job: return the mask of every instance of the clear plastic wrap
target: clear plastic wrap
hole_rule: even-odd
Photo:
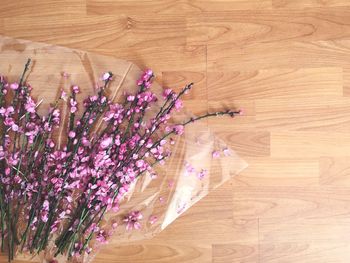
[[[227,148],[225,142],[214,136],[208,127],[206,121],[198,121],[187,126],[183,135],[177,137],[176,142],[173,146],[171,156],[164,165],[159,165],[155,168],[156,175],[146,173],[137,179],[125,196],[119,211],[106,214],[102,226],[110,235],[109,242],[120,244],[151,237],[165,228],[189,208],[204,197],[212,190],[220,186],[244,169],[248,165],[231,149]],[[125,91],[130,92],[136,88],[136,81],[143,72],[137,66],[127,61],[78,50],[4,37],[0,37],[0,74],[7,76],[13,81],[17,79],[20,74],[27,59],[31,58],[33,62],[30,72],[26,81],[33,87],[32,95],[41,103],[39,111],[46,113],[50,104],[57,98],[58,92],[62,89],[68,90],[72,85],[79,85],[82,91],[78,99],[83,100],[87,94],[95,93],[94,88],[102,73],[110,71],[115,75],[109,87],[109,97],[116,101],[120,99]],[[126,230],[127,223],[123,220],[132,211],[142,213],[139,222],[142,227],[138,230]],[[48,248],[47,253],[34,257],[17,254],[18,259],[29,258],[35,262],[49,262],[52,258],[53,244],[51,244],[52,252]],[[72,260],[90,263],[101,245],[94,240],[94,249],[92,253]],[[66,137],[66,125],[62,125],[57,135],[59,142]],[[175,117],[172,121],[184,120],[189,118],[191,114],[186,112]],[[160,93],[163,89],[154,82],[152,89]],[[60,261],[66,262],[66,258],[62,255]],[[63,108],[62,112],[67,114],[67,108]]]

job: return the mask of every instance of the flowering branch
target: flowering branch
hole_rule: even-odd
[[[39,253],[47,248],[50,240],[54,241],[56,246],[55,254],[67,254],[68,258],[90,252],[92,240],[105,241],[107,233],[101,228],[101,223],[106,213],[111,210],[118,210],[123,198],[133,183],[147,172],[153,173],[155,165],[165,163],[171,154],[172,135],[179,136],[183,134],[187,125],[209,117],[238,115],[242,112],[232,110],[212,112],[174,124],[172,116],[175,111],[180,111],[183,106],[182,97],[192,89],[193,83],[186,86],[177,94],[169,89],[164,90],[162,105],[156,108],[157,97],[150,89],[154,76],[152,70],[146,70],[137,82],[138,90],[135,94],[127,94],[123,104],[113,103],[104,93],[113,79],[113,75],[110,71],[102,75],[103,83],[96,94],[84,100],[81,118],[77,117],[78,108],[77,97],[80,92],[79,86],[73,85],[69,97],[63,90],[61,95],[50,108],[47,116],[40,116],[37,112],[38,105],[30,95],[31,87],[25,81],[25,77],[30,67],[29,59],[18,83],[8,83],[4,77],[0,77],[0,113],[1,123],[0,170],[0,209],[1,248],[3,252],[6,246],[9,252],[8,261],[13,260],[16,246],[33,254]],[[61,123],[60,104],[66,100],[69,108],[67,141],[59,147],[52,135]],[[142,216],[136,212],[124,220],[129,227],[140,228],[137,220]],[[106,125],[101,132],[93,128],[99,119]],[[10,92],[14,95],[12,100],[5,99]]]

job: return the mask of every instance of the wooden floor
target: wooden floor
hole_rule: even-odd
[[[110,0],[0,0],[0,34],[32,40],[52,43],[111,55],[133,61],[142,67],[152,67],[157,74],[159,81],[171,87],[181,86],[186,82],[195,82],[196,91],[185,104],[195,112],[221,107],[233,106],[244,109],[245,116],[232,121],[220,119],[209,122],[212,128],[219,136],[224,137],[235,150],[248,161],[249,167],[233,180],[209,195],[154,239],[121,247],[114,245],[106,246],[96,259],[94,263],[229,263],[233,262],[290,263],[350,263],[350,0]]]

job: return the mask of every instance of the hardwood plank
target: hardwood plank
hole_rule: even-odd
[[[346,133],[350,132],[350,117],[347,113],[350,109],[350,101],[348,98],[336,97],[323,97],[317,98],[310,96],[306,97],[302,99],[269,99],[257,100],[255,101],[256,109],[256,127],[259,129],[274,131],[272,130],[287,131],[317,131],[342,132]]]
[[[272,0],[272,4],[274,8],[284,8],[288,9],[293,8],[308,8],[321,7],[346,6],[350,6],[350,5],[349,1],[345,0],[329,0],[325,1],[321,0],[292,0],[294,1],[288,0]]]
[[[2,18],[0,18],[0,34],[4,34],[4,22]]]
[[[38,14],[45,15],[77,15],[77,16],[86,14],[86,0],[69,0],[71,1],[63,0],[57,0],[53,1],[39,0],[32,1],[20,0],[15,1],[7,0],[2,0],[0,7],[0,17],[16,17],[28,15]]]
[[[319,183],[319,162],[318,158],[311,159],[301,158],[298,159],[294,158],[282,158],[260,157],[245,157],[245,159],[249,165],[240,175],[234,178],[233,183],[235,189],[241,187],[255,187],[274,186],[278,187],[289,186],[317,186]]]
[[[342,68],[335,68],[323,67],[321,68],[307,68],[283,69],[277,68],[257,70],[247,71],[209,72],[207,77],[208,87],[208,99],[220,101],[246,99],[272,99],[299,98],[337,96],[343,95],[343,72]]]
[[[298,186],[277,186],[260,186],[235,188],[233,203],[234,203],[233,215],[243,218],[251,218],[249,219],[259,218],[260,222],[264,222],[265,218],[270,223],[274,222],[278,225],[280,222],[291,223],[297,220],[328,220],[337,220],[345,223],[348,220],[350,213],[349,197],[347,193],[349,189],[344,187],[340,188],[329,187],[311,186],[302,187]]]
[[[260,9],[271,9],[272,5],[271,0],[221,0],[217,1],[213,0],[171,0],[135,1],[129,0],[125,1],[119,0],[87,0],[87,13],[97,15],[120,13],[127,14],[142,14],[145,12],[157,14],[183,14],[190,15],[210,11],[216,11],[220,12],[229,10]]]
[[[305,41],[334,40],[349,37],[349,19],[350,9],[342,7],[340,8],[331,8],[283,10],[243,10],[227,12],[208,12],[203,14],[190,16],[187,20],[187,43],[192,44],[216,44],[227,43],[242,46],[255,43],[265,43],[295,41]]]
[[[248,244],[237,242],[238,243],[222,244],[214,244],[212,248],[213,252],[213,257],[212,263],[225,263],[229,262],[236,263],[254,263],[259,261],[259,248],[258,244],[254,244],[248,243]]]
[[[117,246],[109,246],[104,248],[93,261],[95,263],[105,263],[103,262],[120,263],[130,262],[137,263],[159,263],[164,262],[175,263],[179,262],[190,263],[210,263],[211,251],[211,247],[197,245],[179,244],[173,244],[170,242],[155,242],[146,241],[142,242],[135,242],[131,245]]]
[[[270,133],[267,131],[249,131],[229,130],[224,126],[221,127],[217,126],[211,126],[213,131],[216,135],[227,143],[227,146],[231,148],[243,157],[259,157],[270,156]]]
[[[61,16],[53,15],[48,16],[40,14],[39,16],[28,15],[21,17],[9,17],[4,19],[6,34],[10,36],[28,39],[35,41],[42,41],[83,49],[92,49],[96,48],[100,49],[113,50],[117,48],[134,47],[134,48],[145,47],[149,47],[161,45],[184,45],[186,41],[184,16],[153,16],[147,15],[140,17],[131,17],[123,15],[97,16],[68,16],[63,20]]]
[[[336,157],[330,156],[332,157],[321,157],[319,161],[320,177],[320,185],[337,186],[341,187],[346,186],[350,186],[350,157]]]
[[[275,220],[263,219],[259,220],[260,238],[261,244],[265,243],[294,242],[305,242],[309,243],[320,242],[328,242],[330,245],[338,242],[349,243],[349,238],[348,234],[350,226],[349,225],[349,220],[340,220],[329,218],[325,219],[310,219],[292,220],[287,222],[281,221],[277,223]]]
[[[260,261],[265,263],[273,263],[302,262],[315,263],[324,262],[335,263],[348,262],[350,259],[348,251],[349,251],[349,244],[341,241],[333,242],[312,241],[308,242],[302,241],[297,241],[293,242],[264,242],[260,244]]]
[[[113,56],[131,61],[143,68],[150,67],[155,71],[156,75],[161,75],[161,72],[166,71],[205,71],[206,65],[206,46],[168,46],[164,48],[154,46],[150,47],[144,47],[136,49],[130,48],[122,48],[114,50],[102,49],[99,48],[92,50],[97,52]]]
[[[310,68],[317,67],[340,67],[349,68],[350,64],[350,41],[346,40],[339,40],[335,41],[292,42],[278,43],[259,43],[241,46],[230,43],[226,44],[208,45],[208,58],[207,65],[208,71],[237,71],[276,68],[293,68],[306,67]]]
[[[275,131],[271,133],[271,156],[276,157],[305,158],[309,157],[332,156],[344,156],[350,147],[350,135],[346,133],[326,132],[300,132],[290,131],[292,132],[284,131]]]

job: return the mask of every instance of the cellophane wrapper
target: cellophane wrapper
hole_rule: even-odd
[[[205,121],[199,121],[186,126],[184,134],[176,137],[176,142],[173,146],[171,156],[164,164],[156,166],[157,178],[146,173],[137,179],[125,196],[118,212],[107,212],[101,225],[111,233],[110,242],[114,244],[124,244],[151,237],[163,230],[192,206],[212,191],[239,173],[247,167],[247,163],[242,159],[220,139],[213,134]],[[54,102],[62,89],[68,91],[72,85],[79,85],[81,92],[78,97],[80,102],[88,96],[96,93],[95,88],[102,73],[110,71],[114,74],[113,79],[108,88],[108,95],[111,100],[118,101],[123,97],[125,92],[132,93],[137,89],[136,81],[142,73],[141,69],[131,62],[80,50],[0,36],[0,74],[6,76],[10,82],[17,81],[28,58],[32,58],[32,65],[26,81],[33,87],[32,96],[40,103],[39,113],[47,114],[50,103]],[[140,230],[127,231],[123,219],[130,211],[140,211],[144,217],[140,222],[142,226]],[[46,252],[35,256],[17,253],[16,258],[29,260],[35,262],[49,262],[53,257],[54,245],[52,241]],[[71,262],[92,262],[94,257],[102,245],[92,239],[93,247],[92,253],[73,258]],[[64,120],[56,135],[59,147],[65,141],[67,134],[67,126]],[[194,116],[184,109],[181,114],[176,114],[171,121],[176,123],[187,120]],[[161,94],[162,89],[155,81],[150,89],[157,94]],[[69,110],[66,105],[61,107],[63,120],[68,118]],[[202,169],[209,172],[202,178],[196,176]],[[191,174],[187,170],[186,165],[190,164],[196,170]],[[221,158],[213,158],[212,154],[215,150],[220,152]],[[67,262],[66,255],[58,257],[58,262]],[[104,124],[100,121],[97,125],[97,130]],[[116,229],[111,228],[114,223],[119,224]],[[225,149],[225,154],[221,153]],[[230,119],[226,121],[235,121]]]

